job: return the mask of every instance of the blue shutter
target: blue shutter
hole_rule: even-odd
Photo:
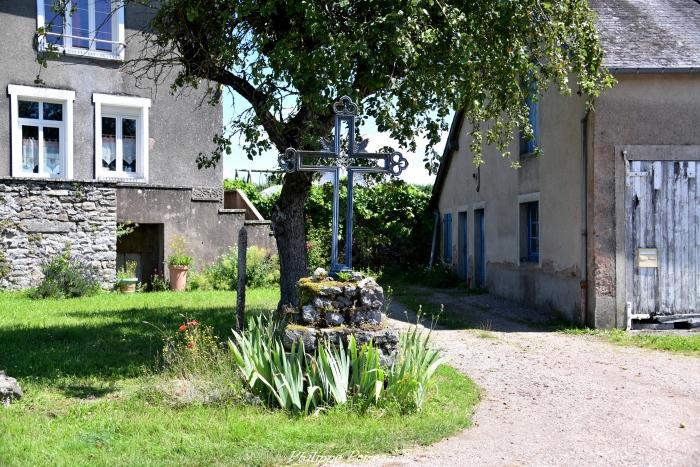
[[[451,225],[452,221],[452,216],[448,213],[444,214],[443,223],[443,261],[446,263],[452,263],[452,229]]]
[[[532,202],[527,204],[528,242],[528,247],[527,251],[528,257],[528,261],[537,263],[539,260],[539,206],[539,202]]]
[[[529,122],[533,130],[534,135],[533,139],[527,142],[528,146],[528,153],[533,153],[536,147],[540,145],[540,132],[538,120],[539,102],[534,102],[528,97],[527,102],[529,113]]]

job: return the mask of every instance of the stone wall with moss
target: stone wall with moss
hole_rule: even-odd
[[[41,266],[69,246],[73,256],[89,263],[94,269],[103,285],[108,286],[114,283],[116,266],[116,189],[105,183],[0,178],[0,289],[22,289],[36,286],[42,277]]]

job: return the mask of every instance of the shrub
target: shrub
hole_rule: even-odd
[[[419,411],[427,397],[427,390],[436,370],[442,362],[438,352],[429,348],[429,333],[426,337],[415,327],[410,331],[402,334],[399,357],[391,369],[382,368],[379,362],[379,351],[371,342],[358,348],[354,337],[350,336],[347,349],[341,344],[334,346],[327,342],[321,343],[314,355],[306,354],[303,341],[293,344],[290,353],[285,352],[274,326],[259,319],[249,322],[247,330],[243,333],[233,332],[233,339],[228,341],[233,359],[245,382],[253,393],[272,406],[277,406],[294,413],[309,413],[320,408],[345,404],[351,401],[359,407],[381,404],[385,401],[403,412]]]
[[[255,246],[248,247],[246,258],[246,283],[248,287],[257,288],[275,285],[279,283],[280,275],[278,256],[269,254],[266,250]]]
[[[276,285],[279,281],[280,276],[278,256],[269,254],[266,250],[253,246],[248,248],[246,260],[246,286],[253,288],[266,287]],[[237,284],[237,268],[238,256],[236,248],[231,248],[229,252],[221,256],[211,265],[202,272],[215,290],[236,290]]]
[[[163,274],[156,269],[150,277],[148,285],[146,289],[149,292],[161,292],[170,290],[170,286],[169,281],[165,278]]]
[[[207,274],[201,271],[189,271],[188,275],[187,286],[187,290],[193,291],[194,290],[203,290],[205,291],[214,289]]]
[[[96,294],[101,288],[95,271],[88,263],[83,260],[71,257],[70,251],[67,247],[63,252],[42,266],[43,279],[39,286],[29,292],[32,298],[62,298],[87,296]]]

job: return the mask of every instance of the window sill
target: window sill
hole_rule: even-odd
[[[99,176],[95,178],[100,182],[121,183],[146,184],[147,180],[143,177],[119,176]]]
[[[124,52],[115,54],[110,52],[93,50],[88,50],[81,48],[68,48],[61,46],[55,46],[55,52],[63,55],[97,59],[109,61],[120,62],[124,62]],[[49,46],[43,45],[38,49],[42,52],[49,52]]]

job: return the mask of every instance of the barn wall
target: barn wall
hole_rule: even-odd
[[[474,208],[484,207],[485,211],[485,234],[486,278],[487,286],[492,293],[540,307],[549,308],[560,312],[573,321],[579,320],[581,315],[581,288],[583,248],[582,231],[582,149],[581,120],[585,114],[585,100],[578,96],[561,96],[554,90],[550,90],[542,97],[539,110],[542,156],[538,159],[530,157],[522,160],[522,169],[510,168],[511,161],[502,159],[494,147],[484,148],[485,163],[480,170],[480,191],[476,192],[477,170],[472,163],[469,151],[469,122],[464,123],[459,139],[459,149],[453,156],[438,202],[441,216],[445,213],[452,213],[452,266],[458,268],[458,211],[468,211],[468,276],[473,277],[474,265]],[[541,232],[539,264],[520,264],[519,195],[539,193],[539,208]],[[511,151],[518,160],[517,140],[512,143]]]
[[[617,291],[621,277],[621,262],[616,259],[622,253],[624,237],[622,211],[624,187],[624,164],[621,151],[615,149],[627,145],[700,145],[700,74],[665,73],[661,74],[625,74],[617,75],[618,84],[599,98],[596,103],[592,137],[593,151],[591,163],[589,227],[591,284],[589,290],[589,298],[592,312],[589,324],[596,327],[622,327],[626,324],[624,294]]]

